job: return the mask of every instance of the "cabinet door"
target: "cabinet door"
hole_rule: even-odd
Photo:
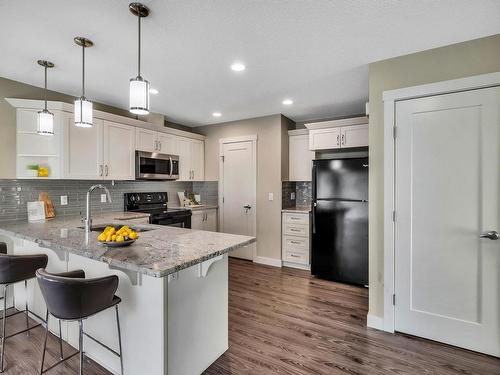
[[[192,163],[191,159],[192,149],[192,143],[190,139],[180,137],[178,140],[179,169],[179,180],[183,181],[187,181],[192,180]]]
[[[175,135],[163,133],[159,133],[157,134],[159,150],[158,151],[162,153],[167,154],[177,155],[178,153],[178,145],[177,138]]]
[[[102,179],[104,174],[103,157],[103,121],[99,119],[94,119],[94,126],[90,128],[76,127],[74,124],[74,120],[73,116],[68,116],[66,123],[64,147],[64,179],[86,179],[91,180]]]
[[[104,135],[103,139],[104,145],[104,170],[105,168],[104,178],[110,180],[131,180],[135,179],[135,128],[130,126],[107,121],[104,121]]]
[[[192,211],[191,224],[191,229],[201,230],[205,230],[205,219],[204,221],[205,215],[205,211]]]
[[[192,140],[192,151],[191,162],[192,176],[192,180],[200,181],[204,181],[204,142],[197,140]]]
[[[205,217],[204,230],[208,231],[217,232],[217,210],[215,209],[205,210]]]
[[[341,127],[341,148],[355,147],[359,147],[368,146],[368,123],[363,125],[357,125],[345,127]]]
[[[136,150],[148,152],[153,152],[157,150],[157,132],[148,129],[136,128]]]
[[[336,149],[341,147],[340,136],[340,128],[327,128],[323,129],[318,129],[310,130],[309,135],[309,146],[310,150]]]
[[[315,155],[314,151],[309,151],[309,135],[305,134],[306,135],[289,136],[289,181],[311,181],[312,169],[312,161]]]

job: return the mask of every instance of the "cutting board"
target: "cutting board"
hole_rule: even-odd
[[[49,197],[48,193],[44,192],[40,192],[38,200],[44,202],[45,206],[45,213],[46,219],[54,218],[56,216],[54,206],[52,202]]]

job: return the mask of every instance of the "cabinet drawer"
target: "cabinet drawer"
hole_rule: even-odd
[[[283,233],[284,235],[288,235],[304,237],[309,237],[309,225],[293,224],[288,223],[284,223],[283,226]]]
[[[309,255],[307,254],[297,252],[289,251],[291,250],[286,250],[283,255],[284,261],[305,264],[309,264]]]
[[[307,213],[284,213],[283,215],[284,221],[285,223],[302,224],[308,225],[309,223],[309,214]]]
[[[307,253],[309,253],[309,238],[305,237],[285,236],[283,238],[283,248],[286,250],[297,251]]]

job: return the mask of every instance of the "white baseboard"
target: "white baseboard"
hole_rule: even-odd
[[[310,270],[310,265],[307,265],[290,262],[283,261],[283,267],[287,267],[299,269],[306,270]]]
[[[367,314],[367,326],[378,330],[384,330],[384,322],[383,318],[375,315],[369,314]]]
[[[253,259],[254,264],[255,263],[262,264],[277,267],[282,267],[282,263],[281,259],[270,258],[264,257],[260,257],[258,256]]]

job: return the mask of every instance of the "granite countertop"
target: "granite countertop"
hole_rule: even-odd
[[[283,212],[298,213],[303,212],[301,213],[306,213],[311,212],[311,207],[309,206],[300,206],[299,207],[283,208],[282,211]]]
[[[183,208],[188,209],[192,211],[206,210],[211,209],[217,209],[219,208],[218,205],[207,205],[201,204],[203,205],[191,206],[187,206],[183,207],[177,206],[168,206],[169,208],[178,209]]]
[[[42,247],[54,250],[64,251],[107,263],[112,266],[137,272],[156,277],[162,277],[257,241],[254,237],[179,228],[175,227],[146,224],[142,225],[131,225],[125,220],[137,217],[135,213],[120,213],[112,212],[93,217],[93,225],[111,224],[120,224],[116,217],[124,218],[121,224],[152,230],[139,233],[140,238],[129,247],[115,248],[108,248],[97,241],[98,232],[91,232],[86,242],[86,235],[79,217],[66,217],[56,218],[45,222],[33,223],[22,221],[0,223],[0,233],[35,242]]]

